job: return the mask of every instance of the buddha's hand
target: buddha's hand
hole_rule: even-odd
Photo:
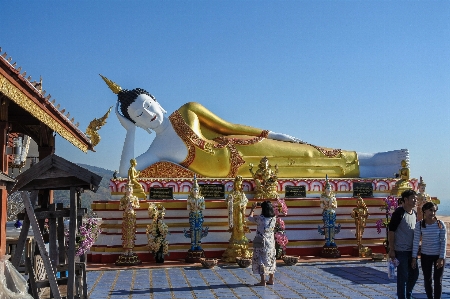
[[[128,131],[134,128],[135,128],[135,124],[122,115],[120,114],[119,109],[119,101],[117,101],[116,106],[116,110],[115,108],[116,115],[120,122],[123,127]]]
[[[268,139],[270,139],[282,141],[288,142],[299,143],[303,144],[304,142],[301,140],[295,137],[285,134],[281,133],[277,133],[270,131],[268,135]]]

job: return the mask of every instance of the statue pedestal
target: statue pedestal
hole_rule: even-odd
[[[411,189],[413,188],[410,183],[409,180],[402,180],[404,179],[397,181],[395,185],[392,189],[391,191],[391,195],[399,197],[400,195],[401,197],[401,193],[409,189]]]
[[[228,263],[236,263],[236,258],[251,258],[252,256],[252,251],[248,250],[248,241],[247,239],[247,243],[243,243],[246,245],[241,245],[234,243],[230,242],[229,246],[222,255],[222,259],[221,260]]]
[[[115,265],[120,266],[129,266],[138,265],[142,263],[136,253],[132,253],[132,255],[121,254],[118,259],[115,263]]]
[[[188,252],[188,254],[185,260],[186,263],[199,263],[200,261],[200,259],[205,258],[204,250],[203,249],[199,250],[193,250],[189,249]]]
[[[363,257],[372,257],[372,251],[369,247],[363,246],[360,247],[356,246],[352,248],[352,256]]]
[[[337,246],[328,246],[324,245],[320,256],[326,258],[339,258],[341,255],[339,251]]]

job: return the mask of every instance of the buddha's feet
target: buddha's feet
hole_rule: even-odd
[[[358,158],[360,165],[360,178],[394,177],[399,171],[402,167],[401,163],[403,159],[409,164],[409,151],[405,149],[391,151],[375,153],[358,153]]]

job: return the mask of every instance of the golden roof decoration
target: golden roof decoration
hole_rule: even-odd
[[[74,119],[70,120],[69,117],[59,111],[60,103],[56,107],[54,98],[50,103],[51,95],[50,93],[45,97],[46,91],[42,89],[42,76],[39,82],[35,81],[31,82],[31,76],[26,77],[26,71],[22,71],[22,67],[16,68],[18,62],[11,63],[12,58],[6,59],[8,55],[6,52],[1,55],[2,49],[0,46],[0,55],[1,65],[8,68],[14,72],[3,75],[0,71],[0,92],[10,99],[20,107],[32,115],[62,137],[67,140],[78,148],[85,152],[93,149],[89,138],[73,123]],[[31,93],[31,97],[16,85],[18,84],[24,84],[29,86]],[[8,74],[12,77],[11,79]]]

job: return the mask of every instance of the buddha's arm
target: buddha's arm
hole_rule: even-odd
[[[213,132],[223,135],[236,135],[259,136],[263,136],[269,139],[299,143],[305,143],[297,138],[281,133],[277,133],[270,131],[268,131],[253,127],[244,125],[230,123],[222,119],[198,103],[191,102],[184,105],[178,110],[189,127],[193,129],[196,134],[203,137],[205,139],[210,139],[203,136],[201,128],[204,127]]]
[[[127,130],[120,161],[119,174],[121,176],[125,178],[128,172],[129,162],[133,157],[134,159],[134,153],[135,131],[135,127],[132,127]]]
[[[223,135],[240,135],[259,136],[264,131],[261,129],[243,125],[235,124],[226,121],[219,117],[209,110],[200,104],[195,102],[191,102],[184,105],[178,110],[181,114],[186,122],[197,134],[201,133],[201,127],[204,126],[211,130]]]

